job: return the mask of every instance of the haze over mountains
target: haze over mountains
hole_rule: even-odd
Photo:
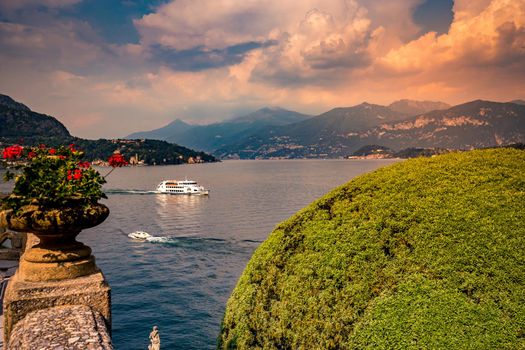
[[[393,102],[389,107],[377,106],[380,110],[372,111],[366,108],[336,108],[315,118],[311,116],[277,107],[268,107],[260,109],[247,115],[220,122],[207,125],[192,125],[177,119],[164,127],[149,131],[134,133],[125,137],[130,139],[143,138],[158,139],[185,145],[189,147],[209,152],[230,148],[245,141],[250,137],[254,141],[258,137],[273,131],[277,132],[282,126],[295,125],[286,129],[289,136],[298,136],[308,139],[331,136],[330,130],[349,130],[355,128],[361,129],[375,126],[383,122],[399,120],[407,116],[438,109],[444,109],[451,106],[441,102],[404,100]],[[364,102],[363,106],[374,106]]]
[[[435,101],[420,101],[405,99],[401,99],[403,100],[396,101],[387,106],[392,110],[398,112],[405,115],[415,115],[424,113],[435,110],[443,110],[452,107],[448,104],[443,102]]]
[[[227,146],[241,138],[259,132],[269,126],[281,126],[298,122],[311,118],[311,116],[277,107],[267,107],[258,110],[247,115],[220,122],[207,125],[194,125],[188,124],[178,119],[164,127],[150,131],[134,133],[125,137],[130,139],[143,138],[158,139],[185,145],[188,147],[198,149],[205,151],[210,151]]]
[[[263,108],[247,115],[208,125],[192,125],[180,120],[176,120],[164,127],[150,131],[132,134],[127,138],[160,140],[145,144],[138,140],[136,147],[125,146],[157,163],[159,158],[168,163],[179,162],[170,153],[181,155],[186,159],[191,156],[197,156],[212,160],[207,154],[197,153],[188,148],[209,152],[221,158],[327,158],[346,157],[365,146],[376,146],[398,151],[408,148],[430,148],[467,149],[506,145],[516,143],[525,143],[525,101],[520,100],[504,103],[478,100],[451,107],[440,102],[401,100],[387,106],[365,103],[350,107],[338,107],[314,117],[277,107]],[[115,147],[111,140],[90,141],[73,137],[62,123],[53,117],[31,111],[28,107],[4,95],[0,95],[0,142],[15,143],[22,139],[29,143],[45,142],[49,144],[80,143],[93,157],[101,157],[114,151]]]
[[[312,116],[276,107],[265,107],[249,114],[224,121],[207,125],[195,125],[189,124],[180,119],[177,119],[165,126],[154,130],[133,133],[125,137],[130,139],[145,138],[163,140],[184,144],[211,152],[221,146],[225,146],[249,134],[253,134],[269,126],[282,126],[301,122],[312,118]],[[384,114],[402,116],[413,115],[439,109],[446,109],[451,106],[442,102],[424,101],[417,101],[404,99],[393,103],[385,109]],[[334,108],[333,118],[341,120],[338,122],[356,124],[365,123],[369,126],[377,125],[376,115],[363,114],[368,120],[360,118],[344,121],[344,113],[349,108]],[[359,111],[350,111],[350,113],[359,114]],[[310,126],[315,128],[316,121]],[[328,122],[339,123],[334,120]]]
[[[452,107],[442,102],[401,100],[386,106],[364,103],[351,107],[335,108],[318,116],[312,117],[277,108],[260,110],[246,116],[219,123],[202,126],[192,126],[177,120],[163,128],[147,133],[133,134],[128,137],[158,137],[194,148],[204,150],[223,158],[261,158],[346,157],[364,145],[380,145],[396,150],[413,147],[465,149],[503,145],[525,141],[525,105],[519,100],[508,103],[502,103],[478,100]]]
[[[364,104],[343,109],[335,109],[319,116],[303,122],[286,126],[278,129],[270,128],[265,133],[251,136],[247,139],[214,152],[217,156],[226,157],[256,158],[283,157],[341,157],[348,156],[361,147],[367,145],[381,145],[396,150],[413,147],[449,148],[454,149],[468,149],[503,145],[525,141],[525,106],[512,103],[501,103],[486,101],[474,101],[444,110],[433,111],[414,116],[407,116],[378,105]]]

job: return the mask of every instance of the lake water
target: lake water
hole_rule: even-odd
[[[268,160],[264,161],[229,161],[214,164],[124,168],[116,169],[107,179],[105,187],[108,198],[105,203],[111,210],[111,216],[98,227],[83,231],[78,239],[92,247],[97,263],[108,279],[112,290],[113,341],[116,349],[147,349],[149,333],[153,325],[159,326],[162,349],[214,349],[227,299],[254,250],[266,238],[276,225],[330,190],[345,183],[356,176],[395,162],[390,160]],[[185,196],[163,195],[151,193],[159,182],[165,179],[183,179],[187,177],[211,189],[210,196]],[[130,239],[127,235],[136,230],[145,231],[158,238],[156,242],[141,242]],[[109,170],[99,169],[103,175]]]

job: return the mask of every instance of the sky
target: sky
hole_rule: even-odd
[[[0,93],[8,95],[36,111],[55,116],[76,136],[89,138],[122,137],[133,132],[158,128],[178,118],[191,123],[204,124],[223,120],[250,112],[265,106],[277,106],[313,115],[338,107],[352,106],[364,102],[384,104],[403,98],[440,101],[457,104],[476,99],[503,101],[525,98],[525,0],[155,0],[1,0],[0,5]]]

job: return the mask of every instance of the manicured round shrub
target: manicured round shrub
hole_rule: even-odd
[[[278,226],[255,252],[228,301],[218,345],[222,349],[525,349],[525,151],[509,149],[494,149],[450,154],[432,158],[407,160],[359,177],[329,193]]]

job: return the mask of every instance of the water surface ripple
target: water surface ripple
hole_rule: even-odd
[[[116,349],[147,349],[148,335],[153,325],[159,325],[162,349],[214,349],[227,299],[252,253],[277,224],[325,193],[358,175],[392,163],[387,160],[291,160],[287,161],[228,161],[216,164],[123,168],[115,170],[108,178],[105,190],[109,198],[105,201],[112,213],[102,225],[82,232],[78,239],[92,247],[97,262],[108,279],[112,289],[113,341]],[[158,183],[165,179],[185,179],[192,179],[211,189],[210,196],[172,196],[152,193]],[[142,242],[130,239],[127,235],[136,230],[145,231],[159,239],[155,242]]]

